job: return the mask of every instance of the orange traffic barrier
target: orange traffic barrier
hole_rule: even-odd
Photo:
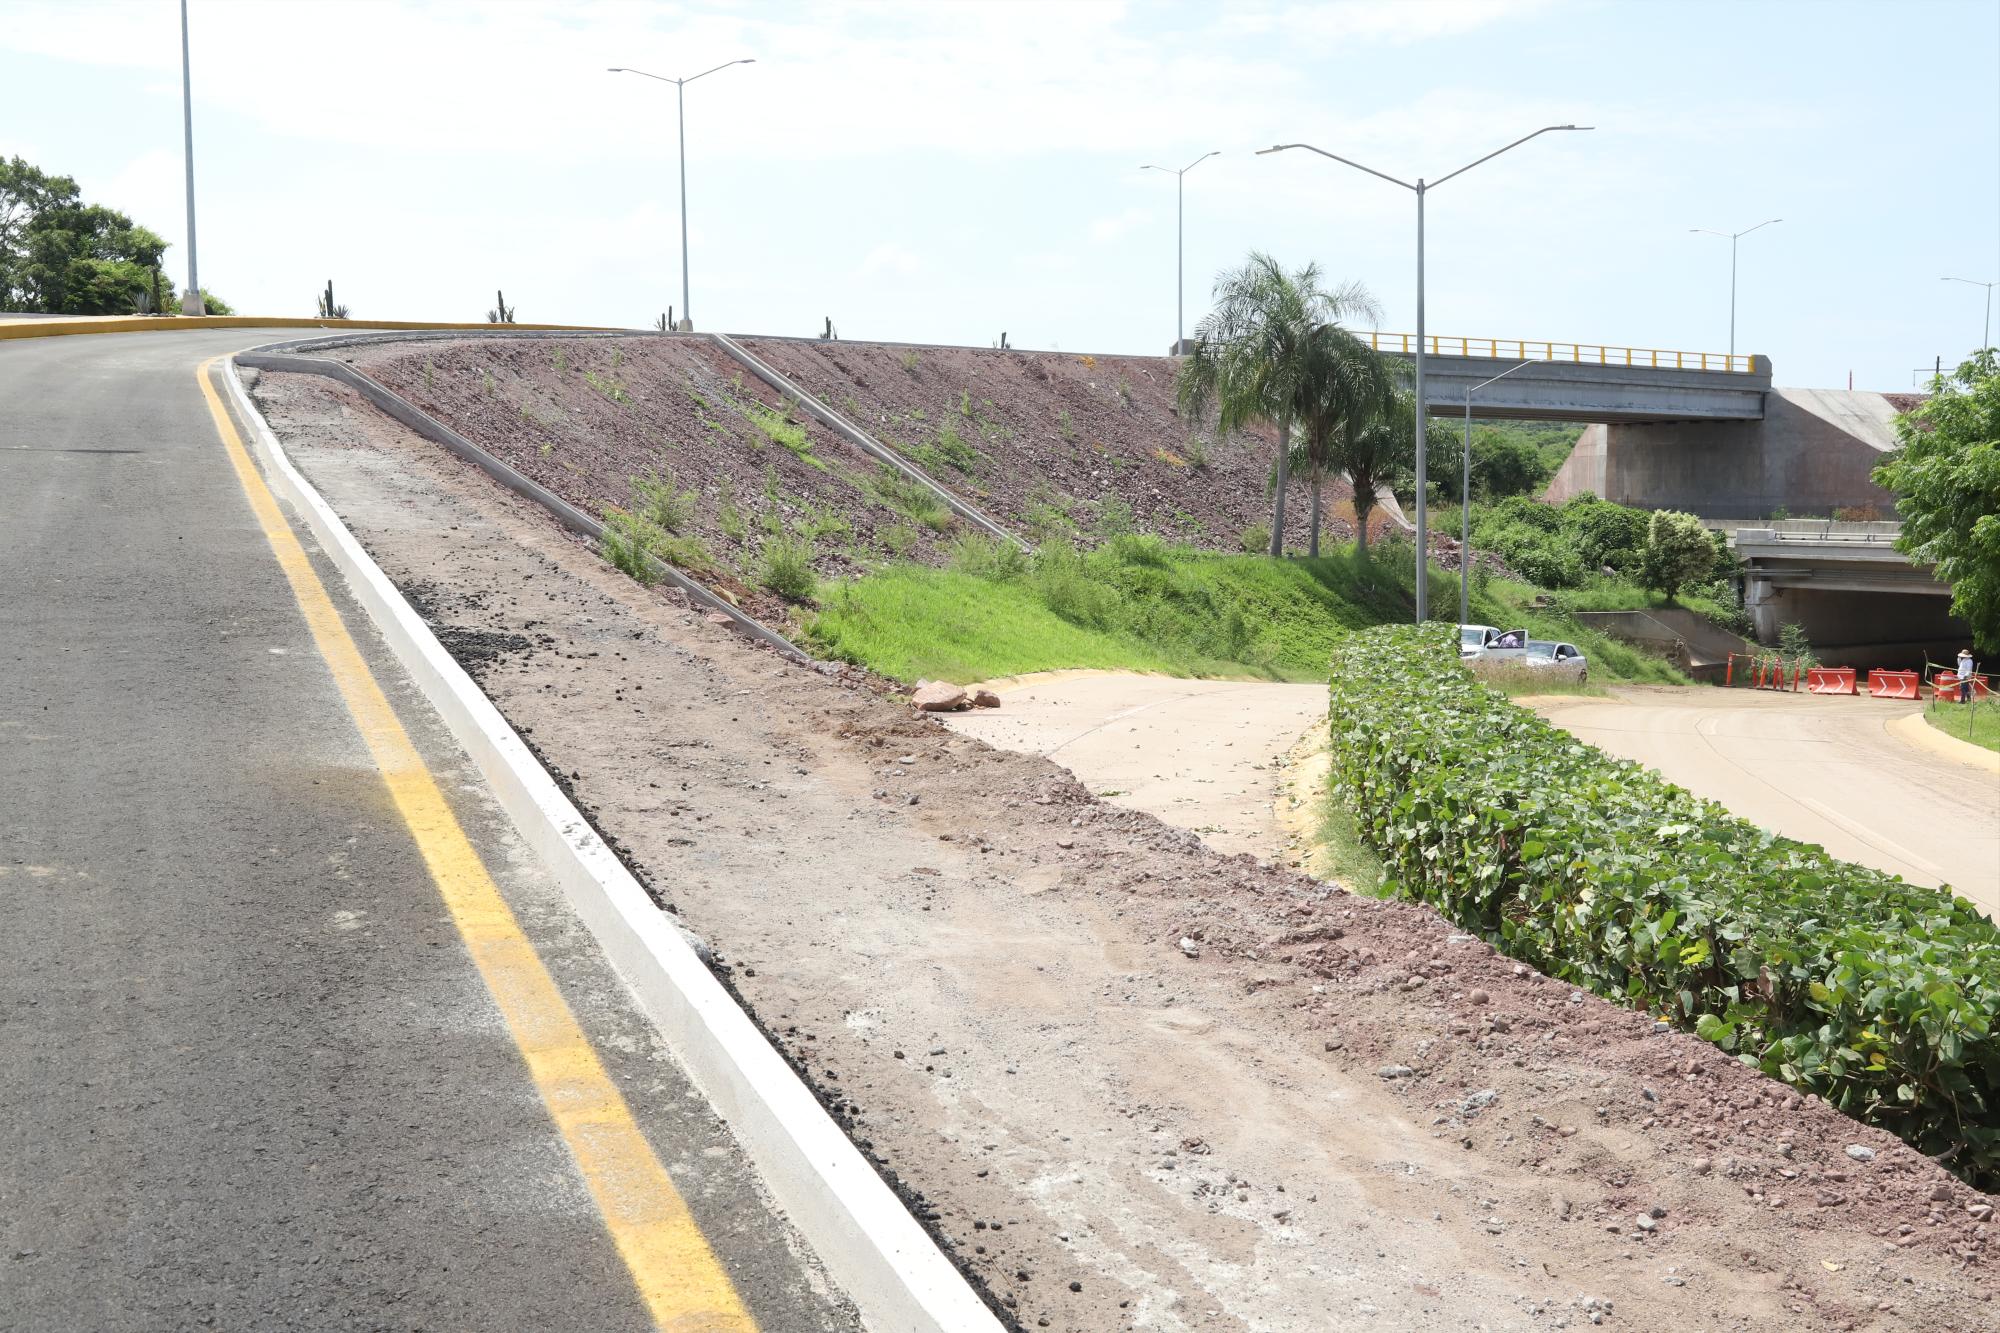
[[[1879,698],[1919,700],[1921,677],[1915,671],[1896,671],[1877,669],[1870,671],[1868,678],[1868,691],[1870,696]]]
[[[1838,694],[1851,695],[1857,693],[1856,670],[1851,667],[1834,668],[1812,667],[1807,670],[1807,691],[1814,694]]]
[[[1941,671],[1932,677],[1931,683],[1934,699],[1956,702],[1960,700],[1960,679],[1955,673]],[[1988,677],[1983,674],[1976,674],[1971,677],[1972,695],[1975,700],[1990,698],[1992,694]]]

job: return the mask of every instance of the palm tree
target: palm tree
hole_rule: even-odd
[[[1358,284],[1345,284],[1328,292],[1318,266],[1311,263],[1290,274],[1271,256],[1255,251],[1241,268],[1223,273],[1214,288],[1215,307],[1197,324],[1194,349],[1180,370],[1176,393],[1184,416],[1198,421],[1212,402],[1217,411],[1217,438],[1253,423],[1273,424],[1279,436],[1270,554],[1282,555],[1292,427],[1301,418],[1300,407],[1317,399],[1307,388],[1317,368],[1324,371],[1325,359],[1313,346],[1324,328],[1337,327],[1343,319],[1379,318],[1372,300]]]
[[[1347,442],[1394,412],[1397,387],[1390,362],[1361,339],[1332,322],[1317,327],[1307,345],[1307,372],[1300,381],[1295,405],[1298,428],[1292,448],[1292,465],[1307,472],[1311,490],[1310,556],[1317,558],[1320,552],[1322,482],[1329,472],[1342,470],[1339,461]]]
[[[1387,410],[1370,419],[1358,420],[1355,429],[1337,432],[1331,452],[1330,465],[1347,476],[1352,486],[1359,550],[1366,552],[1368,519],[1376,505],[1378,489],[1414,466],[1415,395],[1412,389],[1398,383]],[[1426,440],[1428,450],[1448,450],[1455,442],[1449,425],[1426,418]]]

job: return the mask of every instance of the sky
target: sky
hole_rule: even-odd
[[[1427,194],[1426,320],[1430,333],[1722,352],[1730,340],[1730,241],[1690,230],[1736,231],[1782,217],[1739,243],[1735,348],[1771,357],[1779,384],[1909,390],[1915,369],[1958,359],[1980,342],[1985,292],[1942,277],[2000,280],[2000,0],[1793,3],[1710,0],[1399,0],[1395,3],[959,3],[641,4],[610,0],[189,0],[201,283],[246,313],[308,316],[327,279],[356,317],[480,320],[500,287],[522,320],[639,326],[682,304],[675,88],[607,66],[684,76],[747,57],[685,88],[692,315],[698,328],[814,336],[830,315],[841,337],[1119,352],[1164,354],[1176,335],[1176,180],[1141,164],[1177,166],[1219,150],[1185,177],[1185,326],[1198,322],[1217,274],[1257,249],[1369,289],[1385,331],[1415,328],[1415,195],[1305,151],[1257,156],[1272,143],[1308,142],[1403,180],[1436,179],[1544,124],[1594,125],[1592,132],[1542,135]],[[168,264],[186,282],[178,7],[173,0],[0,0],[0,151],[77,178],[87,198],[123,209],[173,243]]]

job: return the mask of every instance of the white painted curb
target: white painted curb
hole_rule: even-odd
[[[401,663],[480,770],[521,834],[550,868],[567,896],[708,1100],[729,1125],[775,1198],[873,1329],[886,1333],[998,1333],[1003,1327],[621,863],[567,799],[509,724],[448,653],[316,490],[299,473],[244,390],[232,361],[222,378],[252,435],[273,489],[303,518]]]

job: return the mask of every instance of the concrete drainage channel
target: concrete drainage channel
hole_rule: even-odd
[[[481,771],[521,834],[553,870],[564,892],[711,1104],[730,1126],[778,1202],[873,1329],[910,1333],[999,1332],[1002,1324],[769,1042],[557,786],[517,733],[442,645],[317,491],[292,465],[232,368],[222,379],[250,429],[272,485],[314,533],[413,680]],[[504,484],[543,505],[573,530],[597,536],[602,526],[341,362],[296,354],[329,346],[323,341],[240,353],[236,361],[251,367],[322,374],[353,386],[392,416],[481,466]],[[794,646],[691,581],[676,580],[691,596],[732,616],[773,646],[798,656]]]

